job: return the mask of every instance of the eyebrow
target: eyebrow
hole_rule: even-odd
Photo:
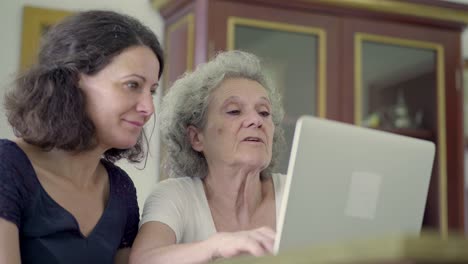
[[[128,74],[130,75],[126,75],[122,77],[122,79],[130,77],[137,77],[145,81],[146,81],[146,78],[144,76],[137,74]]]
[[[243,103],[238,101],[240,101],[240,97],[238,96],[231,96],[224,100],[224,101],[222,105],[223,108],[227,106],[229,104],[234,102],[239,103]],[[266,101],[271,107],[271,103],[270,101],[267,97],[263,96],[259,98],[264,101]]]

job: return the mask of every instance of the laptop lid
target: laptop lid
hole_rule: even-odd
[[[436,146],[431,142],[343,123],[307,116],[303,116],[297,121],[279,216],[274,251],[277,253],[287,249],[322,243],[328,243],[356,239],[363,239],[395,233],[420,233]]]

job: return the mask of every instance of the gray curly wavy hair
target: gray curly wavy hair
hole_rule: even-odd
[[[252,80],[261,84],[266,90],[272,105],[271,115],[275,128],[272,150],[272,159],[269,165],[261,173],[261,178],[269,177],[277,164],[280,150],[284,143],[283,130],[280,125],[284,112],[281,102],[281,97],[263,70],[260,60],[255,55],[242,51],[229,51],[220,53],[212,60],[197,67],[195,71],[186,73],[175,82],[164,97],[161,105],[160,120],[161,137],[167,148],[168,155],[162,165],[169,171],[169,177],[180,177],[187,176],[204,178],[208,173],[208,165],[203,154],[193,149],[186,130],[190,124],[201,129],[205,126],[207,110],[211,93],[220,86],[223,81],[230,78],[243,78]]]

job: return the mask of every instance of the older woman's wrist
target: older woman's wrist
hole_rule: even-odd
[[[209,261],[213,261],[222,258],[222,255],[220,254],[219,247],[219,241],[218,236],[219,238],[219,233],[215,233],[207,239],[202,241],[200,241],[202,250],[207,253],[207,260]]]

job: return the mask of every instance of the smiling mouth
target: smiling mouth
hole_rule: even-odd
[[[131,124],[137,127],[143,127],[144,123],[142,122],[135,121],[131,121],[125,120],[126,122]]]

